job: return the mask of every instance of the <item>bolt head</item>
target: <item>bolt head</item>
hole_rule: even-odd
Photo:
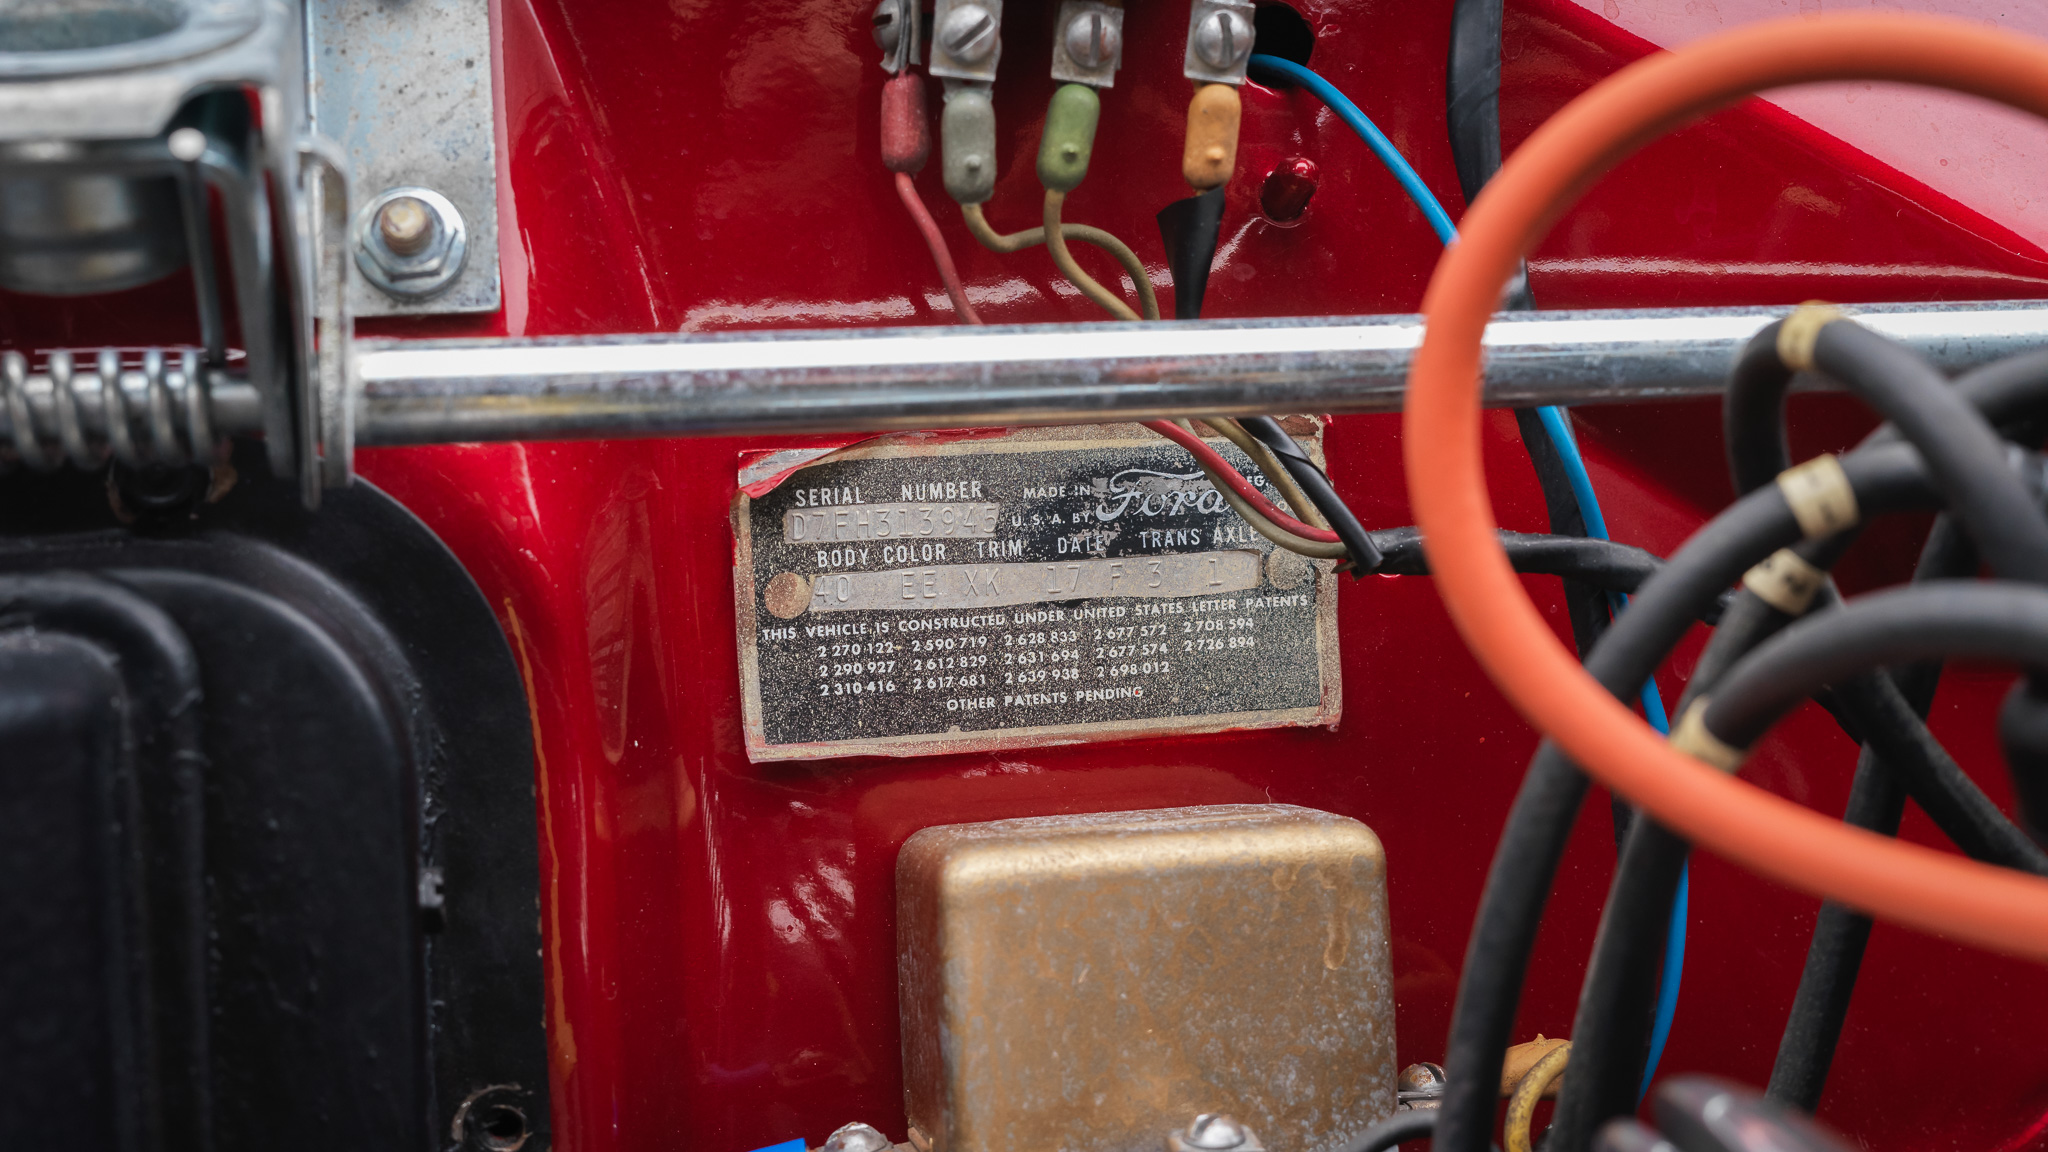
[[[1245,1142],[1247,1130],[1233,1117],[1226,1114],[1200,1114],[1190,1124],[1185,1137],[1185,1143],[1194,1148],[1220,1150],[1235,1148]]]
[[[947,53],[962,62],[972,64],[988,59],[996,48],[998,36],[997,22],[989,11],[980,4],[966,3],[952,6],[937,32],[937,40]]]
[[[1254,33],[1250,22],[1237,12],[1226,9],[1219,9],[1208,14],[1197,27],[1195,38],[1196,53],[1209,66],[1219,70],[1232,68],[1249,55],[1253,46]]]
[[[377,218],[379,237],[390,250],[402,256],[417,256],[434,241],[438,224],[430,207],[416,197],[404,196],[392,200],[382,207]]]
[[[1445,1087],[1446,1079],[1443,1067],[1431,1062],[1424,1062],[1410,1065],[1402,1069],[1397,1079],[1397,1092],[1402,1093],[1416,1093],[1429,1094],[1440,1093]]]
[[[834,1131],[827,1139],[823,1147],[823,1152],[884,1152],[893,1147],[892,1142],[872,1126],[859,1122],[854,1122],[845,1125]]]
[[[872,27],[875,43],[885,54],[894,52],[901,38],[902,22],[899,18],[898,0],[880,0],[872,14]]]
[[[374,197],[357,213],[352,229],[356,263],[371,284],[387,294],[403,298],[423,298],[444,290],[459,276],[468,248],[466,229],[458,209],[441,194],[431,189],[410,186],[391,189]]]
[[[1116,24],[1098,12],[1085,12],[1078,15],[1068,23],[1064,37],[1064,43],[1069,56],[1078,66],[1087,69],[1097,69],[1116,59],[1120,46],[1120,35]]]

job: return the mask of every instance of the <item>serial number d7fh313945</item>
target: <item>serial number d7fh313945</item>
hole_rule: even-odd
[[[918,755],[1143,735],[1336,722],[1338,705],[1334,581],[1328,567],[1276,549],[1238,517],[1183,450],[1133,425],[1029,431],[936,444],[925,438],[887,438],[799,469],[769,492],[735,497],[736,601],[747,748],[755,760],[849,755]],[[1255,484],[1265,480],[1234,445],[1215,443]],[[1296,424],[1313,453],[1315,430],[1304,421]]]

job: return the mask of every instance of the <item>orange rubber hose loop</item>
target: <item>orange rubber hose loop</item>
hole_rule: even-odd
[[[1242,499],[1284,531],[1321,543],[1342,543],[1341,539],[1334,531],[1305,523],[1282,511],[1262,494],[1230,463],[1202,440],[1170,421],[1142,421],[1144,426],[1175,442],[1215,472]]]
[[[1460,224],[1460,237],[1438,264],[1425,298],[1426,332],[1410,376],[1404,427],[1405,472],[1436,585],[1468,644],[1512,702],[1593,776],[1693,842],[1790,887],[1844,903],[1867,914],[2012,955],[2048,960],[2048,881],[1852,828],[1721,773],[1675,750],[1582,669],[1535,610],[1497,540],[1479,453],[1480,337],[1518,261],[1597,177],[1652,139],[1756,91],[1812,81],[1906,81],[1975,94],[2048,118],[2048,43],[1940,17],[1871,14],[1804,17],[1752,25],[1636,62],[1590,89],[1538,129],[1485,188]]]

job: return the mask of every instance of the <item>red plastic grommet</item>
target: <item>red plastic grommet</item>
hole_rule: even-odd
[[[1318,168],[1314,161],[1304,157],[1292,157],[1282,161],[1269,172],[1262,185],[1260,200],[1262,213],[1269,222],[1283,226],[1291,226],[1299,222],[1318,186]]]

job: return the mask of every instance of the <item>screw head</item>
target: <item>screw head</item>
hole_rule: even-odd
[[[1253,46],[1254,33],[1251,25],[1240,13],[1226,9],[1218,9],[1208,14],[1198,25],[1195,36],[1195,51],[1211,68],[1222,69],[1232,68],[1250,54]]]
[[[901,38],[902,31],[898,8],[898,0],[879,0],[871,19],[873,36],[876,44],[885,54],[894,52]]]
[[[949,55],[965,63],[979,63],[993,54],[997,43],[997,23],[989,11],[980,4],[965,3],[953,5],[938,30],[937,40]]]
[[[1401,1094],[1415,1094],[1430,1095],[1441,1094],[1446,1084],[1446,1077],[1442,1067],[1432,1062],[1424,1062],[1410,1065],[1402,1069],[1397,1079],[1397,1092]]]
[[[1202,1114],[1197,1116],[1189,1126],[1184,1140],[1189,1146],[1202,1149],[1221,1150],[1234,1148],[1244,1143],[1247,1135],[1245,1128],[1232,1116],[1225,1114]]]
[[[893,1147],[892,1142],[878,1130],[864,1123],[854,1122],[845,1125],[834,1131],[827,1139],[823,1147],[823,1152],[884,1152]]]
[[[167,138],[167,146],[174,159],[188,163],[198,160],[204,152],[207,142],[204,133],[193,127],[183,127],[173,131]]]
[[[423,201],[411,196],[402,196],[388,202],[380,209],[377,219],[379,235],[386,247],[402,256],[417,255],[433,241],[436,225],[433,213]]]
[[[1120,34],[1114,22],[1105,19],[1100,12],[1085,12],[1078,15],[1068,23],[1064,37],[1064,43],[1070,58],[1083,69],[1097,69],[1116,59],[1120,44]]]

